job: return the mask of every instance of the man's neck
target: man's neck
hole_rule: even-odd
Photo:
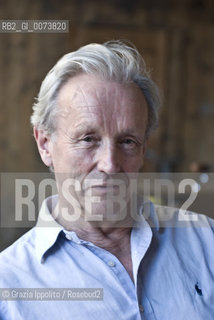
[[[53,216],[57,222],[63,226],[66,230],[70,231],[74,231],[80,239],[90,242],[97,246],[106,250],[116,256],[123,265],[129,274],[132,280],[133,280],[130,239],[131,232],[132,228],[130,223],[126,226],[117,225],[108,223],[104,225],[104,224],[85,221],[84,217],[80,217],[77,221],[73,221],[72,223],[67,223],[62,219],[61,215],[55,213],[59,210],[57,205],[52,213]]]
[[[111,252],[114,251],[118,250],[118,251],[123,249],[123,247],[127,247],[127,246],[130,241],[130,236],[131,228],[125,227],[94,227],[93,225],[87,228],[81,229],[83,228],[78,228],[78,226],[74,225],[71,230],[75,232],[76,232],[77,236],[83,240],[92,242],[94,244]]]
[[[67,230],[76,232],[79,238],[83,240],[89,241],[101,247],[103,247],[102,243],[111,245],[116,246],[122,245],[124,238],[130,238],[130,232],[132,228],[133,222],[132,218],[130,218],[129,214],[126,215],[126,219],[122,221],[105,221],[107,220],[99,221],[89,221],[85,218],[84,211],[79,215],[77,219],[70,220],[69,215],[72,216],[69,212],[69,209],[66,217],[62,214],[63,206],[61,205],[60,198],[53,209],[52,207],[52,215],[55,220]]]

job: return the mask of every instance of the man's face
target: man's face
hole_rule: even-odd
[[[62,175],[76,179],[80,182],[81,196],[91,196],[91,191],[93,188],[93,196],[98,196],[104,199],[109,190],[106,184],[108,180],[116,178],[122,181],[127,186],[129,173],[138,173],[143,163],[143,157],[145,146],[145,134],[148,118],[147,105],[144,97],[141,91],[136,84],[124,85],[109,81],[105,81],[91,75],[81,74],[69,80],[60,90],[57,101],[60,111],[57,120],[57,129],[54,138],[49,141],[49,149],[58,185],[62,185]],[[113,186],[114,192],[119,187]],[[75,197],[80,197],[77,192]]]

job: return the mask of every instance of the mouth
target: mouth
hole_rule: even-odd
[[[100,188],[98,187],[103,188],[112,188],[119,185],[113,185],[105,184],[101,184],[99,185],[92,185],[89,187],[94,188]]]
[[[114,190],[119,189],[119,185],[111,185],[105,184],[103,185],[94,185],[90,186],[90,188],[95,189],[109,189],[110,190],[114,189],[116,189]]]
[[[119,177],[117,177],[106,179],[106,177],[102,178],[90,179],[89,178],[85,179],[82,185],[82,191],[86,194],[84,195],[96,196],[108,194],[110,197],[113,196],[124,196],[128,189],[128,181]]]
[[[93,185],[88,188],[88,190],[92,190],[92,195],[94,196],[98,195],[109,194],[113,196],[114,195],[118,195],[120,190],[120,187],[117,185],[102,184],[100,185]]]

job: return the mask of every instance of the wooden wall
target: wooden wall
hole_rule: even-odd
[[[32,133],[29,122],[33,100],[37,93],[41,82],[47,72],[57,59],[67,52],[92,41],[102,42],[114,38],[128,39],[134,42],[143,55],[148,65],[152,70],[153,76],[162,90],[164,99],[159,130],[152,140],[148,151],[146,165],[146,170],[189,170],[190,162],[197,161],[213,166],[214,152],[213,144],[214,98],[213,88],[214,66],[214,6],[212,1],[150,1],[82,1],[32,1],[22,0],[18,6],[16,0],[0,3],[1,19],[70,19],[70,34],[64,34],[0,34],[0,137],[0,171],[36,171],[45,170],[39,159],[32,137]]]
[[[158,171],[189,171],[190,165],[193,161],[205,164],[213,168],[214,150],[214,133],[213,129],[214,115],[214,2],[210,0],[118,0],[112,1],[96,0],[35,0],[31,1],[25,0],[0,1],[0,13],[1,19],[68,19],[70,23],[70,32],[66,34],[48,34],[43,33],[27,34],[0,33],[0,172],[45,171],[45,167],[40,160],[32,134],[29,119],[34,98],[37,94],[42,80],[48,71],[62,55],[89,42],[103,42],[112,38],[129,39],[138,47],[152,72],[153,77],[161,88],[163,96],[163,106],[161,111],[160,126],[150,143],[145,164],[145,170]],[[5,246],[19,235],[17,230],[9,236],[5,233],[2,237]]]
[[[0,34],[0,137],[0,171],[36,171],[45,170],[39,159],[32,136],[29,120],[33,100],[37,93],[41,82],[47,72],[51,68],[58,58],[69,51],[92,41],[102,42],[114,38],[128,39],[134,42],[143,55],[152,72],[154,78],[162,90],[164,99],[159,130],[150,145],[147,156],[146,170],[188,170],[191,162],[198,161],[212,165],[214,157],[213,141],[214,99],[213,81],[214,73],[214,6],[211,0],[198,1],[131,1],[62,1],[32,1],[22,0],[18,6],[16,1],[4,2],[0,4],[1,19],[70,19],[70,34]]]

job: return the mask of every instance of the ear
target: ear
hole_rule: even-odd
[[[51,141],[50,140],[50,136],[47,132],[43,130],[38,130],[35,126],[34,129],[34,135],[41,158],[45,165],[49,167],[52,165],[52,159],[50,145]]]

